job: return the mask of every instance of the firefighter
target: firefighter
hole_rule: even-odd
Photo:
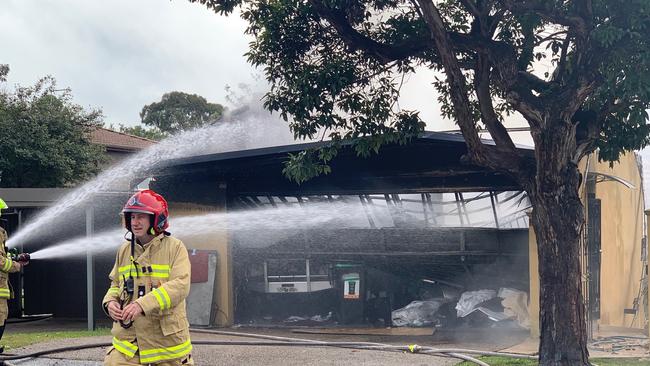
[[[109,276],[111,284],[103,300],[104,311],[115,321],[112,328],[113,346],[109,348],[105,357],[104,364],[109,366],[128,365],[194,365],[191,353],[192,348],[187,317],[185,299],[190,291],[190,264],[187,249],[181,241],[172,237],[166,230],[168,226],[168,208],[166,202],[162,196],[150,190],[144,190],[133,195],[126,204],[122,212],[125,227],[132,235],[119,249],[116,258],[115,264]]]
[[[8,274],[20,271],[24,266],[28,264],[28,261],[22,260],[22,256],[18,258],[20,260],[12,260],[9,256],[5,244],[8,237],[6,232],[2,226],[0,226],[0,325],[0,339],[2,338],[5,328],[5,323],[8,316],[8,299],[13,298],[13,293],[9,283]],[[1,215],[1,211],[8,208],[8,207],[4,200],[0,199],[0,217]],[[4,352],[4,346],[0,346],[0,353]]]

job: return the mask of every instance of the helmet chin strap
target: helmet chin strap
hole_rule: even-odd
[[[134,268],[136,272],[136,277],[139,277],[139,273],[138,269],[137,264],[134,257],[135,253],[135,245],[136,237],[131,228],[129,224],[128,230],[131,235],[130,240],[130,256],[129,277],[124,279],[123,293],[126,292],[126,298],[122,300],[120,304],[120,308],[123,309],[124,304],[129,302],[133,298],[134,288],[134,281],[132,273]],[[126,322],[120,320],[119,322],[122,327],[126,329],[132,327],[132,321]]]

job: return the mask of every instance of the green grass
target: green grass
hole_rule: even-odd
[[[650,359],[646,358],[641,359],[639,358],[597,358],[591,360],[591,363],[596,366],[646,366],[650,365]],[[492,366],[533,366],[537,365],[537,362],[533,360],[508,358],[504,357],[480,357],[479,359],[487,363]],[[475,366],[475,363],[463,362],[458,365],[461,366]]]
[[[5,346],[5,349],[12,349],[21,347],[36,343],[46,342],[59,339],[63,339],[84,337],[108,335],[110,334],[110,328],[99,328],[94,331],[81,330],[77,331],[62,331],[40,332],[33,332],[15,333],[8,329],[5,333],[0,343]]]
[[[479,357],[479,359],[487,363],[492,366],[502,365],[513,366],[521,366],[538,365],[534,360],[520,359],[504,357],[496,357],[490,356],[488,357]],[[475,366],[476,364],[465,361],[459,364],[459,366]]]

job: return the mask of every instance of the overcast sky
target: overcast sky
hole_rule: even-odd
[[[264,85],[253,80],[262,74],[248,65],[243,55],[247,51],[249,39],[244,34],[246,23],[236,15],[227,17],[217,15],[198,4],[191,4],[184,0],[129,0],[93,1],[85,0],[3,0],[0,15],[0,63],[10,64],[9,84],[31,85],[41,76],[52,75],[57,79],[60,87],[70,87],[76,103],[88,108],[102,108],[106,123],[134,125],[139,124],[139,112],[144,105],[160,100],[163,93],[176,90],[202,95],[210,101],[226,104],[226,85],[236,88],[241,83],[255,85],[263,92]],[[441,118],[432,82],[433,74],[425,70],[407,79],[400,102],[402,108],[420,111],[428,130],[447,130],[457,128],[452,122]],[[532,141],[528,133],[512,133],[515,142],[531,145]],[[508,126],[522,126],[520,120],[510,119]],[[650,181],[650,169],[645,162],[646,181]],[[650,152],[644,151],[645,161],[650,160]]]
[[[237,16],[221,17],[198,5],[180,0],[122,0],[100,1],[74,0],[3,0],[0,22],[0,63],[9,63],[11,70],[9,76],[9,83],[32,84],[41,76],[53,75],[61,87],[70,87],[76,102],[84,106],[103,108],[107,123],[136,124],[139,120],[139,112],[144,105],[160,99],[163,93],[176,90],[199,94],[214,102],[224,103],[225,86],[251,82],[255,71],[245,61],[243,55],[247,48],[248,39],[244,36],[245,23]]]
[[[56,78],[60,87],[70,87],[76,102],[86,107],[102,108],[107,123],[122,123],[132,125],[139,123],[139,112],[144,105],[159,100],[163,93],[174,90],[202,95],[212,102],[225,103],[226,85],[236,88],[239,83],[251,84],[262,74],[248,65],[243,55],[247,50],[250,39],[244,35],[246,23],[237,16],[218,16],[200,5],[181,0],[114,0],[107,2],[80,0],[3,0],[0,22],[0,62],[10,64],[9,84],[32,85],[40,76],[51,75]],[[430,130],[443,130],[455,128],[452,122],[440,120],[431,75],[419,75],[407,79],[401,104],[402,108],[419,109]]]

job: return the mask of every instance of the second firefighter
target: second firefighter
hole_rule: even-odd
[[[172,237],[166,230],[168,226],[168,212],[167,203],[162,196],[150,190],[137,192],[129,199],[123,210],[125,227],[132,235],[118,250],[114,266],[110,274],[111,285],[103,300],[104,309],[115,322],[112,329],[113,345],[108,351],[104,363],[109,366],[149,364],[164,365],[194,365],[191,354],[192,346],[190,339],[185,300],[190,290],[190,275],[191,269],[186,246],[179,240]]]

